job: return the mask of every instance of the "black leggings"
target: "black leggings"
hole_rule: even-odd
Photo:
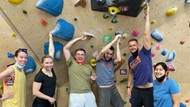
[[[47,100],[42,100],[38,98],[34,98],[36,99],[33,101],[32,107],[54,107],[54,104],[52,104]]]

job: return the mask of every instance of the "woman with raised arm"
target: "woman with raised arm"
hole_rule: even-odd
[[[54,47],[52,37],[51,31],[49,34],[49,55],[45,55],[42,59],[42,61],[41,59],[42,67],[38,73],[36,75],[33,84],[33,95],[37,96],[36,97],[33,102],[33,103],[32,107],[54,107],[55,99],[53,97],[55,93],[56,83],[56,77],[55,73],[53,69],[54,51]]]

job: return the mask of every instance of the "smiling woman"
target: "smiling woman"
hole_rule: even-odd
[[[0,100],[4,101],[2,107],[25,107],[26,91],[26,80],[25,75],[23,69],[27,61],[27,57],[28,55],[26,51],[21,50],[17,50],[15,53],[15,57],[14,58],[16,62],[15,63],[15,64],[8,67],[7,68],[7,69],[0,73],[0,79],[4,79],[3,83],[4,87],[3,90],[4,94],[1,96]]]
[[[153,81],[154,93],[154,107],[179,107],[180,105],[180,90],[178,84],[173,79],[169,78],[168,77],[168,72],[169,72],[167,68],[167,66],[164,62],[161,62],[157,63],[154,67],[154,73],[156,80]]]

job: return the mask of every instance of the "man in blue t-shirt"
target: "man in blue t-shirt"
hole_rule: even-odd
[[[132,55],[128,60],[129,71],[127,87],[127,92],[130,97],[131,95],[132,101],[132,107],[143,107],[141,106],[148,107],[153,107],[153,89],[152,66],[151,52],[150,35],[150,31],[149,12],[149,7],[147,2],[144,8],[145,18],[145,27],[143,39],[143,46],[141,50],[139,50],[138,42],[137,39],[132,39],[128,41],[128,43],[129,49],[132,54]],[[133,83],[132,93],[130,86],[133,78]]]

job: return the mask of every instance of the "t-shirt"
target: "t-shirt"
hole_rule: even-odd
[[[104,86],[113,85],[114,83],[114,64],[115,66],[114,61],[114,59],[110,60],[111,61],[106,61],[104,57],[101,58],[101,59],[96,62],[96,76],[97,74],[96,84],[99,86]]]
[[[94,72],[91,66],[88,64],[81,65],[76,62],[72,56],[71,55],[67,62],[68,69],[69,75],[69,92],[72,93],[86,93],[91,92],[91,89],[90,76],[92,73],[93,72]]]
[[[47,75],[42,72],[42,69],[40,69],[40,70],[36,75],[34,79],[34,81],[38,83],[42,83],[41,86],[40,90],[39,91],[48,96],[53,97],[55,93],[56,83],[56,79],[57,79],[53,69],[52,68],[52,72],[53,76],[51,77]],[[43,100],[42,98],[41,100]]]
[[[164,82],[165,83],[159,84],[157,80],[154,80],[153,83],[154,92],[153,90],[154,102],[154,107],[173,107],[172,95],[175,94],[180,93],[180,90],[178,85],[173,79],[169,78]]]
[[[128,62],[129,70],[130,68],[133,74],[134,85],[137,86],[141,86],[153,81],[152,72],[153,74],[152,67],[152,62],[151,53],[151,49],[147,50],[143,47],[142,48],[138,54],[138,55],[135,59],[132,55],[129,59]]]

